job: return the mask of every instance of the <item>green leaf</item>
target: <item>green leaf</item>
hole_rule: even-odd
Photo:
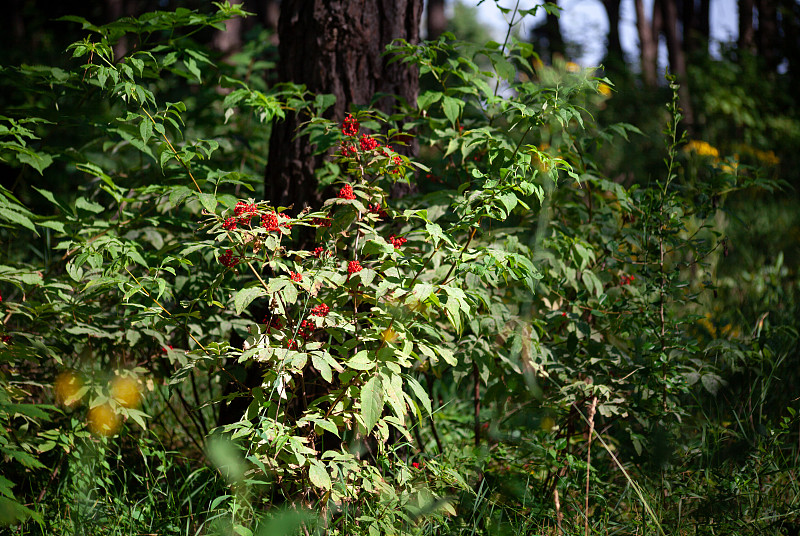
[[[382,384],[380,376],[375,375],[362,387],[361,396],[361,406],[362,414],[367,434],[369,434],[376,424],[382,413],[384,403],[383,401]]]
[[[32,152],[24,151],[26,152],[18,152],[16,156],[19,161],[29,165],[38,171],[43,176],[43,170],[53,163],[53,159],[49,154]]]
[[[325,490],[330,490],[332,486],[329,474],[325,466],[319,460],[311,460],[309,468],[309,478],[315,487]]]
[[[457,121],[463,106],[463,102],[462,100],[447,96],[444,96],[442,104],[444,109],[445,114],[452,124],[455,125]]]
[[[266,295],[266,290],[261,286],[254,286],[252,287],[244,288],[238,291],[234,299],[234,307],[237,315],[241,314],[250,304],[254,300],[259,297]]]
[[[370,358],[367,350],[361,350],[352,358],[348,361],[346,363],[347,366],[352,369],[364,371],[373,369],[375,366],[375,361]]]
[[[79,197],[75,204],[76,208],[97,214],[102,212],[106,209],[98,203],[89,200],[83,197]]]
[[[419,95],[417,99],[418,108],[422,110],[427,110],[431,104],[436,102],[441,99],[443,95],[441,92],[430,91],[426,91]]]
[[[327,419],[320,419],[314,418],[316,419],[312,419],[315,425],[318,426],[324,430],[329,432],[339,437],[340,437],[339,431],[336,425],[331,421]]]
[[[416,398],[420,401],[427,412],[430,416],[432,412],[431,400],[426,391],[418,381],[410,375],[404,374],[403,376]]]
[[[198,193],[197,195],[203,207],[210,213],[215,213],[217,202],[216,198],[214,194],[206,193]]]
[[[185,186],[181,185],[173,189],[170,193],[169,198],[169,202],[173,207],[177,207],[182,203],[184,199],[192,194],[192,190]]]
[[[139,127],[140,131],[140,135],[143,142],[147,143],[153,134],[153,123],[149,119],[145,118],[140,123]]]
[[[4,208],[0,207],[0,217],[4,219],[13,223],[16,223],[33,231],[36,233],[37,232],[32,221],[27,217],[21,213]]]
[[[311,356],[313,366],[319,371],[321,375],[328,383],[332,383],[332,371],[330,366],[317,352],[313,352]]]

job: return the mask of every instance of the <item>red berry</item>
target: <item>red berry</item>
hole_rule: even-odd
[[[359,122],[351,115],[353,114],[348,114],[345,118],[343,122],[342,129],[342,133],[346,136],[355,136],[358,134],[360,126]]]
[[[292,280],[293,281],[297,282],[301,282],[302,280],[302,274],[295,272],[290,272],[290,276]]]
[[[236,229],[237,225],[237,218],[233,217],[230,217],[225,220],[223,224],[223,229],[231,231]]]
[[[356,260],[348,262],[348,274],[351,275],[355,273],[360,272],[363,268],[360,264],[360,262]]]
[[[360,146],[363,151],[369,151],[375,149],[381,145],[375,140],[375,139],[365,134],[360,138]]]
[[[353,191],[352,186],[347,183],[340,191],[338,195],[339,198],[349,200],[355,200],[356,198]]]
[[[269,212],[269,213],[262,215],[261,219],[262,225],[268,231],[275,231],[279,230],[279,226],[278,219],[277,215],[273,212]]]
[[[232,250],[228,248],[219,258],[219,262],[223,265],[230,268],[236,266],[240,262],[240,258],[234,258]]]
[[[329,314],[329,306],[325,304],[320,305],[316,306],[311,309],[311,315],[315,316],[324,317]]]

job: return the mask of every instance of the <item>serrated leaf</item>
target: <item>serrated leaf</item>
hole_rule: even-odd
[[[184,199],[192,194],[192,190],[185,186],[178,186],[173,189],[170,193],[169,198],[169,202],[173,207],[177,207],[182,203]]]
[[[380,376],[375,375],[362,387],[361,396],[361,403],[362,417],[364,421],[367,435],[369,434],[376,424],[381,415],[384,405],[383,401],[382,382]]]
[[[16,223],[35,232],[36,232],[33,222],[29,218],[18,212],[14,211],[4,208],[0,208],[0,217],[4,219],[13,223]]]
[[[312,364],[320,373],[320,374],[328,383],[332,383],[332,371],[330,365],[317,353],[315,352],[311,354]]]
[[[418,108],[422,110],[426,110],[432,104],[436,102],[441,99],[443,95],[441,92],[430,91],[426,91],[419,95],[417,99]]]
[[[403,375],[407,383],[417,399],[421,402],[424,408],[430,416],[432,412],[431,400],[426,391],[416,379],[409,375]]]
[[[203,207],[210,213],[215,213],[217,202],[216,198],[214,194],[206,193],[198,193],[197,195]]]
[[[370,357],[367,350],[362,350],[356,354],[353,358],[346,362],[346,365],[350,368],[363,371],[370,370],[375,367],[375,362]]]
[[[259,297],[263,296],[267,293],[264,288],[260,286],[254,286],[252,287],[244,288],[238,291],[234,299],[234,307],[237,315],[242,313],[250,304],[254,300]]]
[[[329,432],[339,437],[339,431],[337,427],[334,423],[327,419],[313,419],[313,422],[318,426],[324,430]]]
[[[311,460],[309,468],[309,478],[315,487],[325,490],[331,490],[332,485],[328,471],[322,463],[316,460]]]
[[[711,395],[716,396],[720,389],[724,386],[726,382],[718,375],[713,373],[704,374],[701,378],[701,382],[703,386]]]
[[[19,161],[29,165],[38,171],[43,176],[43,170],[52,164],[53,160],[50,155],[44,153],[26,152],[18,152],[16,156]]]
[[[461,111],[463,104],[462,100],[447,96],[444,96],[442,103],[445,115],[450,121],[454,126],[457,121]]]
[[[104,211],[106,209],[98,203],[89,200],[83,197],[79,197],[76,201],[75,206],[79,209],[94,213],[99,213]]]
[[[147,143],[153,134],[153,123],[149,119],[145,118],[140,123],[139,129],[141,138],[143,142]]]

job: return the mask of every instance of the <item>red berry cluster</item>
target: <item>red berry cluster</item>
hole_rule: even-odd
[[[257,208],[255,204],[249,204],[242,201],[238,201],[234,209],[234,214],[238,219],[240,224],[245,225],[249,225],[251,217],[257,213]]]
[[[2,294],[0,294],[0,304],[2,301]]]
[[[349,157],[353,157],[357,156],[358,152],[356,147],[352,144],[348,144],[342,143],[341,148],[341,156],[346,158]]]
[[[402,245],[406,243],[407,239],[403,237],[396,237],[394,234],[389,236],[388,241],[393,245],[395,249],[400,249]]]
[[[12,338],[10,335],[6,335],[1,338],[0,337],[0,341],[4,342],[2,343],[10,344]]]
[[[376,205],[369,204],[368,207],[368,211],[371,213],[378,215],[379,218],[388,217],[388,214],[384,208],[382,208],[380,204],[374,204]]]
[[[264,317],[262,323],[268,324],[267,332],[271,332],[274,328],[276,330],[280,330],[283,328],[283,324],[280,318],[273,316],[272,319],[268,320],[268,315]]]
[[[324,248],[322,246],[318,246],[320,247],[316,247],[312,252],[312,255],[316,258],[320,258],[323,252],[324,252]]]
[[[230,217],[225,220],[223,224],[223,229],[230,231],[234,230],[237,228],[237,224],[238,220],[234,217]]]
[[[370,151],[376,149],[381,145],[375,139],[370,136],[363,134],[360,140],[360,147],[362,151]]]
[[[342,133],[346,136],[357,136],[360,126],[359,122],[351,115],[353,114],[348,114],[345,118],[343,122],[342,129]]]
[[[230,268],[236,266],[240,261],[239,257],[234,257],[231,249],[227,249],[219,258],[219,261],[222,265]]]
[[[279,231],[279,224],[277,215],[273,212],[269,212],[261,216],[261,224],[268,232],[275,231]]]
[[[322,304],[312,308],[310,314],[314,316],[324,317],[328,315],[330,310],[328,304]]]
[[[303,278],[302,274],[297,272],[290,272],[290,276],[291,280],[297,282],[301,282]]]
[[[303,320],[298,330],[298,335],[304,339],[309,339],[313,335],[313,331],[315,327],[312,321],[307,320]]]
[[[625,285],[629,285],[635,280],[635,276],[633,275],[628,276],[629,275],[624,275],[624,274],[620,276],[620,285],[625,286]]]
[[[331,227],[332,221],[328,218],[313,218],[312,223],[317,226],[320,227]]]
[[[296,340],[292,339],[287,339],[286,344],[288,349],[296,349],[298,348],[298,344]]]
[[[348,269],[348,274],[351,275],[355,273],[360,272],[363,268],[358,260],[349,261],[347,271]]]
[[[342,187],[338,194],[338,198],[348,200],[355,200],[356,198],[351,185],[347,184]]]

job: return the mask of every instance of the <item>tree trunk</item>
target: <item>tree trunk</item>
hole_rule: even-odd
[[[657,34],[653,34],[653,27],[647,19],[644,8],[644,4],[643,0],[635,0],[635,4],[637,27],[640,44],[641,74],[645,86],[651,88],[657,86]]]
[[[445,0],[428,0],[427,9],[427,40],[436,40],[447,29],[447,19],[445,13]]]
[[[560,27],[559,17],[558,16],[547,13],[545,30],[550,54],[551,62],[557,55],[563,58],[565,54],[566,49],[562,33]],[[558,0],[553,0],[552,3],[558,5]]]
[[[620,41],[619,27],[620,19],[620,8],[621,0],[603,0],[603,4],[605,8],[609,23],[609,27],[607,39],[607,46],[606,61],[617,66],[624,65],[624,56]]]
[[[758,10],[758,29],[756,34],[758,55],[763,58],[769,71],[774,71],[780,62],[780,54],[778,41],[780,36],[778,25],[777,8],[775,0],[756,0],[756,6]]]
[[[738,0],[738,27],[739,31],[738,42],[738,46],[739,50],[746,51],[753,53],[755,50],[755,33],[753,23],[753,14],[754,4],[753,0]]]
[[[707,56],[710,33],[709,18],[710,0],[683,0],[682,21],[684,51],[688,57],[700,52]]]
[[[399,61],[388,66],[389,58],[381,55],[386,45],[400,37],[412,43],[418,42],[423,0],[283,0],[279,25],[279,76],[281,81],[303,84],[312,92],[333,94],[337,99],[325,116],[342,121],[351,104],[368,105],[377,92],[392,94],[414,105],[418,92],[418,70]],[[314,172],[322,162],[320,157],[314,158],[308,140],[296,137],[298,125],[305,119],[288,113],[286,119],[273,124],[265,181],[265,196],[275,205],[300,207],[321,203]],[[383,111],[391,111],[396,103],[395,99],[383,98],[376,105]]]
[[[670,66],[672,73],[676,75],[680,85],[679,94],[681,107],[683,111],[684,119],[687,129],[691,131],[694,121],[688,85],[685,57],[678,29],[678,13],[676,0],[662,0],[661,5]]]
[[[217,30],[212,39],[212,46],[226,57],[237,52],[241,51],[243,43],[242,37],[243,29],[243,20],[240,16],[225,21],[225,30]],[[231,4],[241,4],[242,0],[231,0]]]

